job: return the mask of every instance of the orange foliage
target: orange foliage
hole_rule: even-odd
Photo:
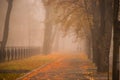
[[[21,80],[30,80],[30,78],[37,75],[37,74],[41,74],[41,77],[40,75],[36,77],[38,77],[38,79],[44,79],[51,80],[51,78],[54,80],[64,80],[66,79],[64,78],[69,76],[69,78],[72,78],[76,76],[75,73],[79,73],[80,70],[82,73],[83,74],[91,74],[91,72],[86,72],[87,69],[95,67],[92,65],[93,64],[89,62],[87,57],[86,54],[80,53],[82,54],[52,54],[47,57],[56,58],[56,61],[54,61],[45,66],[38,69],[29,74],[24,78]],[[73,73],[75,74],[72,74]],[[68,74],[70,75],[67,75]]]

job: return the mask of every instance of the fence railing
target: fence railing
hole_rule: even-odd
[[[0,62],[2,62],[14,60],[26,58],[31,56],[36,55],[41,53],[41,51],[40,47],[7,47],[4,49],[0,49]]]

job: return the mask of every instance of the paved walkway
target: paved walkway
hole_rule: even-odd
[[[22,78],[21,80],[107,80],[106,77],[107,76],[96,75],[96,71],[95,67],[87,58],[85,54],[66,54],[63,56],[61,56],[61,58],[49,64],[34,71]]]

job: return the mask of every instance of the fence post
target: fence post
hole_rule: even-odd
[[[24,49],[24,58],[26,58],[25,47]]]
[[[2,62],[2,49],[0,47],[0,62]]]
[[[19,59],[19,50],[17,46],[16,51],[16,59]]]
[[[17,48],[14,49],[15,53],[14,59],[16,60],[17,58]]]
[[[22,60],[22,47],[20,50],[20,56]]]
[[[10,48],[8,48],[7,51],[7,61],[11,60],[10,59]]]
[[[13,60],[13,56],[14,52],[13,48],[11,48],[11,60]]]
[[[7,50],[3,49],[3,63],[5,61],[6,55],[6,51]]]

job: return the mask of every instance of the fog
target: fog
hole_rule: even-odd
[[[33,0],[17,0],[13,2],[13,7],[10,20],[10,26],[9,35],[8,39],[7,46],[30,46],[28,45],[35,46],[41,46],[42,44],[43,33],[44,25],[43,20],[44,22],[44,17],[45,11],[42,5],[43,4],[39,2],[39,4],[34,3]],[[1,40],[3,35],[2,33],[4,26],[5,13],[7,9],[3,7],[0,7],[2,10],[0,11],[3,11],[0,16],[2,17],[0,21],[1,25],[0,27],[1,29],[0,28],[1,32],[0,30],[1,38],[0,38]],[[7,2],[3,0],[1,0],[5,3],[0,3],[5,6],[8,6],[3,4],[8,4],[7,3]]]
[[[75,61],[80,61],[80,66],[81,64],[81,60],[84,58],[83,64],[82,65],[90,64],[94,66],[94,70],[95,69],[93,73],[92,72],[88,73],[87,72],[88,76],[92,76],[90,74],[94,74],[94,72],[97,74],[100,72],[104,73],[108,75],[112,74],[114,79],[115,78],[119,76],[116,76],[119,70],[118,67],[118,63],[115,62],[119,60],[120,60],[118,56],[120,56],[119,53],[119,49],[120,37],[119,39],[120,32],[119,28],[120,24],[119,18],[120,16],[116,13],[120,13],[119,9],[117,10],[119,3],[118,3],[114,0],[80,0],[0,0],[0,63],[8,61],[13,61],[27,59],[39,55],[39,59],[43,56],[47,57],[58,58],[59,55],[61,55],[61,57],[66,56],[66,60],[68,59],[67,57],[69,57],[70,65],[73,64],[73,56],[71,56],[74,54],[75,64],[78,63]],[[115,11],[116,14],[114,14],[115,19],[113,22],[113,12]],[[113,10],[113,5],[115,5],[117,4],[116,8]],[[55,53],[59,53],[61,54],[53,54]],[[86,59],[88,62],[90,63],[86,63]],[[90,68],[86,68],[86,72],[88,69]],[[70,55],[70,53],[73,53],[73,54]],[[93,70],[93,68],[90,69]],[[65,55],[63,54],[66,53]],[[113,65],[113,69],[112,68]]]
[[[17,47],[21,46],[32,47],[41,47],[41,49],[43,45],[45,24],[46,12],[45,7],[42,1],[40,0],[16,0],[13,2],[13,6],[10,18],[9,32],[7,44],[6,46],[11,47]],[[75,35],[67,34],[67,35],[63,37],[64,33],[62,31],[58,30],[57,32],[60,32],[56,35],[60,35],[54,39],[52,46],[52,50],[55,51],[67,51],[67,52],[71,51],[75,52],[79,50],[83,51],[84,50],[84,46],[83,48],[85,42],[83,41],[81,41],[81,45],[78,45],[78,42],[75,41]],[[1,42],[2,40],[3,34],[4,24],[7,8],[7,2],[5,0],[1,0],[0,5],[0,37]],[[56,38],[60,37],[59,38],[59,39]],[[58,46],[56,47],[56,44]],[[57,27],[59,26],[54,26]],[[82,46],[81,48],[79,47]],[[59,49],[55,49],[57,48],[58,48]]]

